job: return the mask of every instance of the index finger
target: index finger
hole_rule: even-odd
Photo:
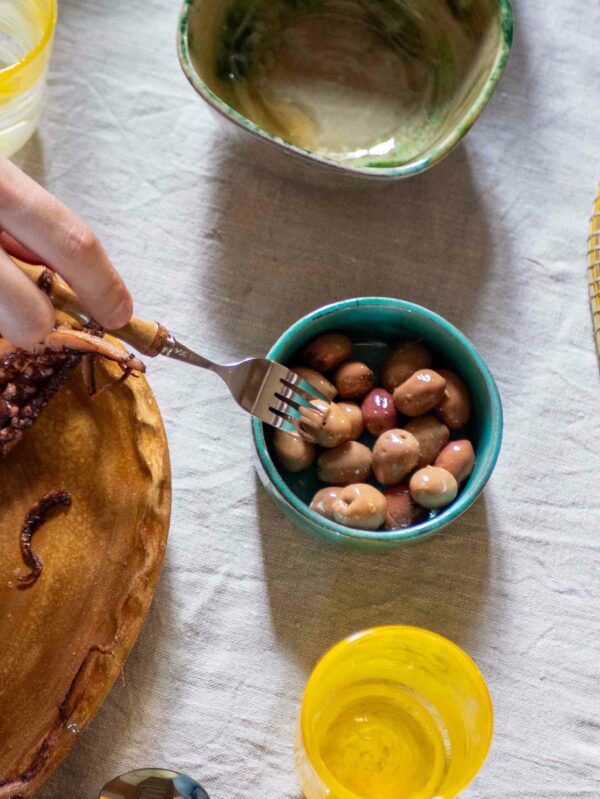
[[[92,316],[105,327],[116,328],[125,325],[130,318],[133,308],[131,296],[95,234],[79,217],[5,158],[0,158],[0,226],[27,248],[40,256],[43,261],[64,277],[79,296]]]

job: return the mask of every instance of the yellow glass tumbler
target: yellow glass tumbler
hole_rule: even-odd
[[[491,742],[493,727],[493,710],[489,693],[481,673],[469,656],[449,640],[426,630],[405,626],[390,626],[371,629],[351,636],[333,647],[320,661],[309,679],[302,702],[296,746],[296,766],[305,796],[310,799],[453,799],[473,778],[485,760]]]
[[[57,0],[0,0],[0,153],[11,156],[30,138],[37,126],[45,93],[47,68],[50,56],[57,15]]]

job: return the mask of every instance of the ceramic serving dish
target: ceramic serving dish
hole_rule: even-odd
[[[165,553],[170,517],[171,481],[168,447],[158,405],[144,376],[111,387],[91,400],[78,368],[11,452],[0,459],[0,609],[2,680],[0,686],[0,799],[33,796],[79,739],[123,669],[152,601]],[[19,580],[30,572],[31,564],[23,558],[20,538],[26,516],[46,494],[67,491],[72,503],[49,514],[30,542],[33,552],[41,561],[39,579],[24,586]],[[97,360],[95,370],[98,387],[117,381],[123,372],[114,364]]]
[[[335,176],[388,181],[420,173],[447,155],[474,123],[492,95],[506,64],[512,40],[512,11],[508,0],[184,0],[179,22],[178,47],[182,69],[197,93],[221,116],[243,133],[267,146],[260,149],[263,160],[281,164],[291,159],[276,159],[279,152],[311,169]]]
[[[397,299],[371,297],[346,300],[316,310],[298,321],[281,336],[268,353],[268,357],[291,365],[298,363],[297,352],[310,340],[321,333],[333,331],[347,333],[356,343],[379,341],[392,343],[408,339],[420,339],[431,349],[437,362],[461,375],[469,387],[473,403],[473,417],[469,424],[468,436],[475,447],[476,461],[473,472],[454,502],[446,508],[421,523],[402,530],[375,532],[351,529],[324,518],[310,509],[309,504],[316,490],[323,487],[312,468],[294,475],[282,469],[273,458],[270,430],[255,419],[252,426],[258,474],[269,494],[286,516],[304,531],[321,540],[333,543],[373,549],[384,549],[424,540],[449,525],[473,504],[482,491],[494,468],[501,446],[503,423],[501,402],[495,382],[488,368],[471,342],[456,328],[440,316],[420,306]]]

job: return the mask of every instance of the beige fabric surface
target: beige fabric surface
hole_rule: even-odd
[[[600,171],[600,59],[600,6],[596,0],[515,0],[516,42],[507,73],[482,119],[459,149],[433,171],[388,190],[332,192],[295,184],[261,170],[217,125],[180,73],[175,50],[177,3],[165,0],[62,0],[46,110],[39,133],[15,160],[95,227],[132,289],[140,315],[160,319],[209,356],[225,359],[263,353],[288,324],[320,304],[355,295],[391,295],[422,303],[447,317],[475,341],[497,378],[505,406],[506,436],[498,466],[482,500],[453,527],[424,545],[381,556],[331,549],[299,534],[273,507],[253,473],[247,420],[215,377],[172,362],[152,363],[148,374],[165,416],[172,454],[174,501],[170,546],[156,601],[126,670],[126,687],[118,685],[67,761],[40,793],[41,799],[94,799],[105,779],[136,766],[163,765],[181,769],[201,780],[213,799],[297,799],[292,750],[297,710],[305,681],[320,654],[342,636],[370,625],[398,622],[426,626],[451,638],[472,653],[489,681],[496,708],[496,733],[490,758],[465,799],[594,799],[600,795],[600,583],[598,380],[586,291],[585,253],[588,219]]]

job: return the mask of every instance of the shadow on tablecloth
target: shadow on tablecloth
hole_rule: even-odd
[[[222,144],[215,156],[221,159],[209,215],[211,259],[200,286],[205,298],[208,284],[211,301],[207,311],[228,355],[263,354],[247,352],[249,340],[261,342],[264,353],[283,329],[302,315],[323,304],[355,296],[377,295],[398,297],[422,304],[444,315],[468,334],[485,313],[477,298],[485,289],[494,248],[487,208],[490,198],[480,193],[469,149],[465,144],[429,172],[386,188],[329,191],[279,177],[256,165],[252,151],[242,143]],[[505,302],[516,289],[507,274],[503,290]],[[501,244],[510,258],[510,238]]]
[[[487,628],[486,617],[490,604],[490,577],[493,570],[496,580],[501,569],[498,552],[493,552],[484,496],[454,525],[425,542],[387,553],[370,553],[319,543],[297,529],[275,507],[257,479],[256,490],[265,574],[273,626],[277,637],[308,673],[326,649],[349,634],[368,627],[389,624],[407,624],[425,627],[448,637],[476,657],[478,637]],[[499,613],[497,596],[494,611]]]
[[[16,154],[12,160],[31,177],[43,186],[45,185],[45,163],[43,147],[38,131],[36,131],[22,149]]]

